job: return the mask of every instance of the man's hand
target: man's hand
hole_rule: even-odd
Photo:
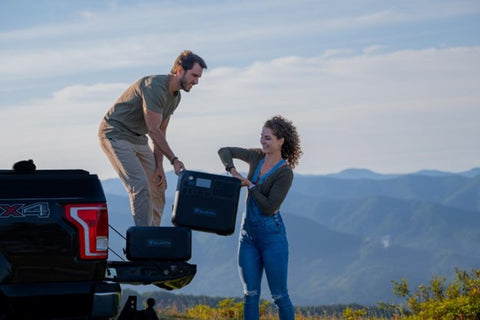
[[[185,166],[184,166],[183,162],[179,161],[181,160],[175,159],[174,164],[173,162],[174,170],[176,175],[179,175],[180,171],[185,170]]]
[[[160,188],[163,184],[164,186],[164,188],[167,189],[167,182],[165,174],[163,168],[157,168],[154,173],[153,177],[152,178],[155,185]]]

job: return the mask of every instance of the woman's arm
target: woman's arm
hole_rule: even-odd
[[[239,159],[248,163],[249,162],[248,149],[236,147],[223,147],[218,150],[218,154],[222,163],[227,171],[230,172],[228,169],[234,168],[233,158],[234,159],[235,158]]]
[[[253,196],[258,206],[265,215],[272,215],[277,212],[287,195],[293,180],[293,172],[290,167],[286,166],[280,168],[268,178],[259,187],[255,187],[249,190],[249,196]]]
[[[252,164],[255,165],[258,161],[261,156],[261,149],[250,149],[235,147],[223,147],[218,150],[218,153],[222,162],[225,167],[226,171],[230,173],[234,177],[238,178],[242,182],[242,186],[251,186],[253,183],[249,180],[241,175],[236,169],[234,165],[233,159],[238,159],[250,164],[249,177],[252,171]]]

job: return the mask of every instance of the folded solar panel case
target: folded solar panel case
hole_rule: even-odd
[[[236,220],[239,197],[241,185],[240,180],[232,177],[193,171],[184,170],[179,174],[175,196],[172,215],[172,223],[177,226],[181,226],[190,228],[194,230],[202,231],[224,235],[230,235],[234,232]]]
[[[188,261],[191,257],[191,229],[180,227],[151,227],[135,226],[128,228],[126,236],[126,255],[128,260],[133,261]]]

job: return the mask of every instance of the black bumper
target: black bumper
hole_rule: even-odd
[[[120,304],[120,297],[121,289],[119,284],[114,282],[62,282],[60,283],[27,283],[5,284],[0,285],[0,318],[4,317],[7,319],[93,319],[110,318],[118,315]]]
[[[185,262],[172,261],[158,262],[147,261],[143,262],[132,262],[110,261],[107,265],[107,280],[113,281],[126,284],[135,284],[139,285],[152,284],[164,289],[169,290],[178,289],[182,288],[190,283],[196,273],[196,266]]]

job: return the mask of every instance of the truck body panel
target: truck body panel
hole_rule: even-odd
[[[189,283],[196,273],[196,266],[186,262],[154,261],[108,261],[108,212],[106,200],[100,180],[96,175],[80,169],[76,170],[38,170],[25,173],[12,170],[0,170],[0,319],[111,319],[116,317],[120,310],[121,283],[138,284],[154,284],[163,289],[169,290],[181,288]]]

